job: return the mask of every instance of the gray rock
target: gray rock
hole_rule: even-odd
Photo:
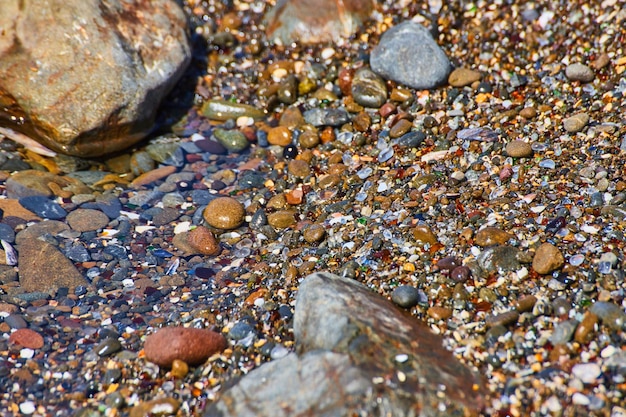
[[[579,113],[563,120],[563,125],[566,131],[570,133],[575,133],[579,132],[589,123],[590,117],[587,113]]]
[[[393,27],[383,34],[378,45],[371,52],[370,63],[372,70],[384,78],[418,89],[430,89],[446,82],[451,69],[451,65],[446,55],[433,38],[428,30],[420,24],[412,21],[406,21]]]
[[[349,121],[349,115],[344,109],[328,109],[314,108],[306,111],[303,115],[306,122],[316,127],[323,126],[341,126]]]
[[[592,69],[586,65],[579,63],[575,63],[567,66],[565,70],[565,74],[568,79],[574,81],[580,81],[585,83],[590,82],[594,79],[595,75]]]
[[[213,131],[213,133],[218,142],[228,150],[232,152],[240,152],[244,150],[249,146],[249,142],[247,140],[245,136],[241,131],[237,130],[229,130],[218,128]]]
[[[187,33],[187,19],[175,0],[138,1],[99,0],[4,0],[0,9],[0,25],[4,30],[0,40],[0,101],[8,104],[8,111],[0,114],[0,126],[7,126],[57,151],[73,155],[91,157],[117,151],[136,143],[151,130],[158,105],[180,77],[188,64],[191,56]],[[26,124],[15,126],[10,117],[28,120]]]
[[[391,298],[394,303],[401,307],[408,308],[415,306],[419,300],[419,290],[412,286],[407,285],[403,285],[394,289],[391,295]]]
[[[626,323],[626,313],[616,304],[609,302],[598,301],[591,307],[590,311],[598,316],[604,324],[614,330],[619,331],[625,327]]]
[[[296,353],[261,366],[244,377],[231,388],[225,391],[218,401],[205,410],[204,417],[223,416],[350,416],[354,415],[433,416],[456,416],[476,414],[484,405],[484,394],[481,381],[442,346],[442,339],[432,333],[426,325],[398,310],[393,304],[379,296],[358,282],[327,273],[316,273],[305,278],[300,285],[294,316],[294,332]],[[440,395],[443,386],[446,395]]]

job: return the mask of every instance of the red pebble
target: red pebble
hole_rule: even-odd
[[[39,349],[43,347],[44,343],[44,339],[40,334],[35,331],[30,329],[23,328],[17,330],[10,335],[9,340],[10,343],[18,344],[26,348],[35,349]]]
[[[207,329],[203,329],[180,327],[168,327],[160,329],[155,333],[147,337],[144,344],[144,352],[147,360],[165,368],[170,368],[175,359],[181,360],[191,366],[196,366],[202,364],[211,356],[216,353],[223,351],[227,346],[226,339],[220,334]]]

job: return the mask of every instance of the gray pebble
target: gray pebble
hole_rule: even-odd
[[[122,346],[120,342],[116,339],[112,338],[105,338],[101,343],[96,346],[95,350],[97,354],[101,357],[109,356],[121,350]]]
[[[566,320],[556,325],[550,338],[550,342],[554,345],[565,344],[569,342],[572,338],[575,331],[579,323],[575,320]]]
[[[614,330],[618,331],[623,329],[626,322],[626,313],[616,304],[609,302],[598,301],[591,307],[590,311],[598,316],[603,322],[607,326]]]
[[[568,79],[573,81],[590,82],[594,79],[594,74],[593,70],[589,67],[583,64],[579,63],[575,63],[567,66],[565,70],[565,74]]]
[[[387,99],[387,95],[388,93],[386,85],[383,79],[368,68],[364,67],[355,72],[351,89],[354,100],[359,104],[366,107],[378,108],[384,104]]]
[[[13,329],[19,329],[26,328],[28,327],[28,323],[26,321],[21,315],[17,314],[10,314],[4,319],[5,323],[11,327]]]
[[[317,127],[322,126],[341,126],[349,121],[349,115],[344,109],[328,109],[313,108],[303,113],[304,118],[307,123]]]
[[[581,131],[588,123],[590,119],[589,115],[586,113],[579,113],[567,118],[563,121],[563,125],[566,131],[570,133],[576,133]]]
[[[399,306],[405,308],[410,308],[418,304],[419,298],[419,291],[416,287],[406,285],[402,285],[394,289],[391,295],[392,301]]]
[[[447,57],[426,28],[420,24],[409,20],[396,25],[383,34],[378,45],[371,51],[370,62],[372,70],[384,78],[392,80],[416,89],[430,89],[447,81],[448,74],[451,70],[451,66]]]

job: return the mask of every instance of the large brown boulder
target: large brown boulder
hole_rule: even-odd
[[[54,150],[73,155],[88,157],[114,152],[136,143],[151,130],[158,105],[180,77],[188,64],[191,56],[186,17],[178,4],[172,0],[2,0],[0,13],[0,125],[21,133]]]

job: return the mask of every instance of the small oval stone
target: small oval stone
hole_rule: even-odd
[[[479,246],[484,247],[495,245],[503,245],[508,242],[508,240],[512,238],[512,235],[496,227],[485,227],[477,232],[474,238],[474,243]]]
[[[144,345],[145,356],[147,360],[165,368],[171,368],[175,360],[180,360],[191,366],[196,366],[202,364],[213,354],[223,351],[227,346],[226,339],[220,334],[207,329],[189,328],[178,326],[161,328],[146,338]]]
[[[299,142],[300,146],[304,149],[310,149],[316,147],[320,142],[319,136],[317,132],[310,131],[306,131],[299,136]]]
[[[179,359],[175,359],[172,363],[171,370],[171,375],[175,378],[179,379],[183,379],[188,373],[189,371],[189,367],[186,362],[183,361]]]
[[[579,113],[567,118],[563,121],[563,125],[566,131],[570,133],[576,133],[581,131],[588,123],[590,119],[589,115],[586,113]]]
[[[211,256],[218,255],[220,252],[220,246],[218,241],[210,230],[203,226],[199,226],[189,232],[187,238],[188,243],[201,254]]]
[[[241,131],[237,130],[229,130],[218,128],[213,131],[214,136],[221,145],[225,147],[228,151],[235,152],[240,152],[244,150],[249,146],[249,142],[245,136]]]
[[[508,156],[516,158],[523,158],[532,157],[533,153],[532,148],[530,144],[524,141],[520,140],[516,140],[509,142],[506,146],[505,151]]]
[[[309,243],[313,243],[318,242],[324,238],[325,234],[325,229],[322,225],[318,224],[311,224],[303,229],[302,234],[305,240]]]
[[[204,103],[202,107],[201,112],[204,116],[212,120],[225,121],[243,116],[251,117],[255,119],[260,119],[264,117],[264,112],[250,105],[235,103],[224,100],[211,100]]]
[[[268,132],[268,137],[267,137],[269,144],[274,145],[285,147],[291,144],[292,140],[292,135],[290,130],[285,126],[276,126],[278,127],[271,128]]]
[[[450,278],[455,281],[461,283],[462,283],[468,280],[471,275],[471,271],[470,268],[464,265],[462,265],[453,269],[450,274]]]
[[[584,315],[582,320],[579,324],[574,334],[574,340],[581,344],[585,344],[589,342],[592,338],[592,333],[595,329],[595,327],[598,322],[598,316],[591,311],[587,311]]]
[[[365,107],[378,108],[384,104],[387,99],[388,91],[384,80],[370,69],[366,67],[364,67],[357,70],[352,81],[351,91],[355,102]]]
[[[575,63],[567,66],[565,70],[565,74],[568,79],[572,81],[578,81],[586,83],[591,82],[595,77],[594,73],[592,69],[586,65],[579,63]]]
[[[485,322],[488,327],[494,327],[500,325],[505,326],[509,324],[515,323],[519,318],[519,312],[512,310],[499,314],[487,317]]]
[[[277,212],[269,214],[267,217],[268,223],[271,226],[278,229],[283,229],[291,226],[296,223],[295,216],[295,212],[288,210],[282,210]]]
[[[466,68],[455,68],[450,74],[448,78],[448,82],[451,86],[456,87],[464,87],[473,83],[481,79],[481,73],[477,71]]]
[[[40,334],[33,330],[25,328],[17,330],[11,334],[9,338],[9,342],[31,349],[41,349],[44,345],[44,339]]]
[[[543,243],[537,250],[533,259],[532,266],[537,273],[544,275],[552,272],[562,267],[564,263],[564,258],[560,250],[555,246],[549,243]]]
[[[442,258],[437,262],[437,268],[442,271],[450,271],[457,267],[461,265],[461,260],[453,256],[450,256]]]
[[[209,225],[219,229],[234,229],[238,227],[244,222],[245,212],[243,205],[235,199],[231,197],[219,197],[209,202],[203,213],[204,218]]]
[[[396,304],[401,307],[406,308],[410,308],[416,305],[419,301],[419,290],[415,287],[407,285],[401,285],[394,289],[391,294],[391,300]]]
[[[535,107],[530,106],[522,109],[519,114],[520,116],[525,118],[526,119],[531,119],[535,118],[537,114],[537,109],[536,111]]]
[[[95,351],[99,356],[104,357],[109,356],[120,351],[122,348],[122,346],[118,339],[110,337],[107,337],[95,347]]]
[[[290,161],[288,165],[288,169],[289,173],[299,178],[306,178],[311,173],[310,168],[308,163],[302,160],[296,159]]]
[[[402,119],[395,123],[389,132],[389,136],[394,139],[399,137],[403,135],[408,132],[411,128],[412,126],[412,122],[406,119]]]
[[[438,241],[437,237],[428,226],[424,225],[418,225],[413,228],[412,233],[415,239],[419,242],[426,243],[432,245],[436,244]]]
[[[68,214],[66,218],[69,225],[72,229],[80,232],[95,231],[104,228],[109,222],[108,216],[99,210],[89,209],[76,209]]]
[[[445,320],[449,319],[452,315],[452,310],[448,308],[439,306],[433,306],[428,308],[427,312],[428,316],[436,320]]]

